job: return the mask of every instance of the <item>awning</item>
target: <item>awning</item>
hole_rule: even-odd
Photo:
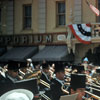
[[[0,61],[4,61],[13,60],[18,60],[18,61],[26,59],[32,57],[36,52],[37,54],[38,48],[38,47],[33,46],[31,47],[16,47],[9,50],[2,56],[0,57]]]
[[[32,57],[32,60],[35,61],[44,61],[42,60],[51,61],[68,61],[68,55],[67,57],[68,53],[68,49],[67,46],[46,46],[44,49],[40,50],[37,54]]]

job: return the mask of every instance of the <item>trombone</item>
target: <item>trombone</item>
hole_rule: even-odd
[[[50,84],[49,84],[43,80],[41,79],[40,78],[40,83],[50,89]],[[46,96],[44,92],[43,94],[41,94],[42,97],[47,100],[51,100],[47,95]]]
[[[94,94],[87,91],[84,92],[88,94],[93,98],[99,100],[100,100],[100,97]]]
[[[49,84],[43,80],[41,79],[40,78],[40,83],[47,87],[48,88],[50,88],[50,84]]]
[[[67,91],[70,85],[70,83],[64,83],[61,87],[61,89],[64,93],[69,94],[69,92]],[[68,85],[66,86],[69,86],[65,89],[64,90],[64,86]]]
[[[50,98],[43,93],[44,94],[41,94],[42,97],[47,100],[52,100]]]
[[[95,83],[89,84],[87,82],[87,85],[93,86],[97,88],[100,88],[100,86],[96,85]]]
[[[69,93],[66,89],[62,88],[65,86],[64,85],[62,85],[61,89],[64,93],[69,94]]]
[[[89,87],[89,88],[94,90],[100,92],[100,90],[92,87]]]

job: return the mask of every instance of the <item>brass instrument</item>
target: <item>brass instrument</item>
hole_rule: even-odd
[[[95,81],[96,84],[100,86],[100,83],[97,81],[99,80]]]
[[[43,93],[44,94],[41,94],[42,97],[47,100],[52,100],[50,98]]]
[[[45,86],[50,89],[50,84],[49,84],[43,80],[41,79],[38,81]],[[47,100],[51,100],[47,95],[46,96],[44,92],[43,94],[39,94],[42,95],[40,96]]]
[[[98,78],[91,78],[93,82],[100,86],[100,81],[99,83],[100,79]]]
[[[31,73],[25,75],[24,78],[25,79],[29,79],[34,77],[38,77],[38,75],[41,75],[41,71],[39,69],[38,71]]]
[[[23,76],[25,75],[25,73],[19,69],[19,73]]]
[[[84,92],[88,94],[93,98],[99,100],[100,100],[100,97],[87,91]]]
[[[4,68],[0,67],[0,71],[5,73],[6,72],[9,70],[5,67]]]
[[[66,89],[62,88],[65,86],[64,85],[62,85],[61,89],[64,93],[69,94],[69,93]]]
[[[6,77],[5,72],[4,72],[0,70],[0,75],[3,75],[1,76]]]
[[[90,89],[95,90],[99,92],[100,92],[100,90],[92,87],[89,87]]]
[[[23,80],[23,78],[25,75],[25,73],[19,69],[19,73],[20,75],[19,76],[20,80]]]
[[[70,86],[70,83],[66,83],[68,82],[64,83],[64,85],[62,85],[61,89],[64,93],[69,94],[68,90],[67,92],[68,88],[68,87],[64,89],[65,86]]]
[[[89,84],[87,82],[87,85],[93,86],[99,88],[100,88],[100,86],[96,85],[95,83]]]
[[[78,73],[77,69],[76,69],[72,71],[72,74],[76,73],[77,71]]]
[[[50,88],[50,84],[49,84],[43,80],[41,79],[40,78],[40,83],[47,87],[48,88]]]
[[[93,77],[92,75],[93,78],[92,78],[96,84],[100,86],[100,74],[98,73],[94,73]]]
[[[27,71],[29,71],[29,73],[33,73],[33,71],[31,69],[27,68]]]

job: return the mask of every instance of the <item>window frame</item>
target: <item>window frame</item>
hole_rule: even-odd
[[[26,30],[30,30],[32,27],[32,4],[23,4],[23,29]],[[31,16],[25,16],[25,7],[29,7],[27,6],[31,6]],[[24,24],[26,23],[25,20],[26,18],[30,18],[31,22],[30,25],[31,23],[30,27],[25,27],[28,26]]]
[[[1,6],[0,8],[0,16],[1,14],[0,19],[0,23],[1,21],[1,15],[2,17],[1,13],[2,11],[1,10]]]
[[[56,1],[56,27],[64,27],[66,23],[66,5],[65,8],[65,12],[63,13],[58,13],[58,4],[60,3],[64,3],[65,5],[65,1]],[[60,25],[59,22],[59,16],[62,15],[63,16],[64,14],[65,18],[65,24],[64,25]]]
[[[0,14],[1,12],[0,16],[1,14],[0,19],[0,34],[2,31],[2,7],[0,5],[0,10],[1,11]]]

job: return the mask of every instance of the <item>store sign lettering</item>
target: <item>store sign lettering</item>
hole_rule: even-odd
[[[30,45],[37,44],[48,43],[52,43],[53,41],[52,35],[13,35],[15,36],[11,35],[9,36],[0,36],[0,45]]]

